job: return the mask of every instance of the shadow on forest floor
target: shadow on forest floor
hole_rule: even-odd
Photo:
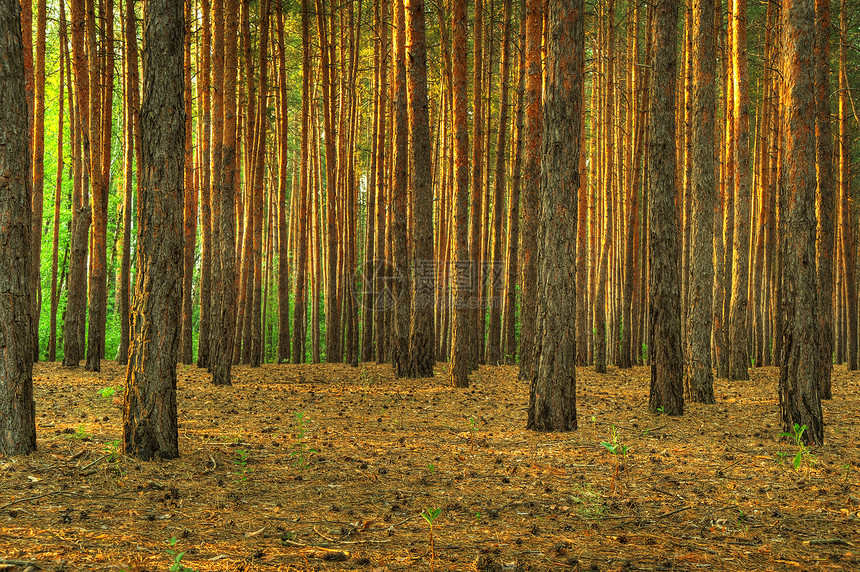
[[[777,369],[754,369],[750,382],[716,382],[717,405],[689,404],[684,418],[653,416],[647,412],[648,369],[611,370],[606,376],[583,368],[578,375],[579,431],[565,434],[541,434],[524,431],[528,391],[512,367],[480,368],[468,390],[450,389],[441,363],[433,380],[394,380],[389,366],[292,365],[235,368],[235,386],[216,389],[202,369],[179,365],[180,459],[145,464],[120,455],[122,367],[105,361],[99,374],[38,363],[35,369],[39,452],[30,456],[0,461],[0,570],[23,570],[29,564],[48,570],[173,570],[582,570],[848,570],[860,568],[860,373],[835,368],[833,401],[824,403],[827,445],[815,448],[794,469],[795,445],[778,441]],[[433,550],[422,510],[441,509],[433,528]],[[618,453],[628,446],[627,458],[609,453],[614,430]]]

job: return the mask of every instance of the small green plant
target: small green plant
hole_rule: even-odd
[[[429,525],[429,536],[430,558],[430,570],[433,571],[433,569],[435,558],[434,535],[434,523],[441,513],[442,508],[427,508],[420,514]]]
[[[295,465],[301,469],[307,468],[309,464],[309,456],[317,451],[311,448],[306,442],[306,438],[310,421],[306,416],[304,412],[297,412],[295,415],[295,427],[293,447],[290,455],[296,459]]]
[[[236,457],[234,460],[234,464],[236,468],[235,474],[237,481],[243,483],[247,481],[247,474],[253,470],[247,467],[249,452],[244,449],[236,450]]]
[[[69,438],[83,441],[84,440],[90,440],[91,436],[87,430],[85,424],[79,424],[74,432],[68,435]]]
[[[474,417],[469,417],[470,427],[470,445],[472,450],[474,450],[475,442],[476,426],[476,422]]]
[[[648,364],[648,346],[645,342],[642,345],[642,363],[644,364]]]
[[[121,446],[122,444],[120,439],[115,439],[106,443],[104,450],[108,457],[107,458],[108,462],[112,463],[116,463],[118,461],[121,454]]]
[[[792,432],[783,432],[778,436],[790,439],[798,447],[798,451],[791,462],[796,472],[797,471],[805,458],[808,458],[810,454],[810,448],[806,443],[803,436],[807,428],[805,424],[801,426],[800,424],[794,422]],[[783,452],[783,457],[786,456]]]
[[[185,551],[173,550],[178,541],[176,537],[172,537],[168,542],[167,553],[173,558],[173,562],[169,568],[169,572],[196,572],[191,568],[186,566],[181,562],[185,555]]]
[[[616,427],[612,424],[610,436],[612,441],[604,441],[600,443],[615,459],[615,468],[611,483],[611,488],[614,492],[615,482],[622,466],[629,481],[629,474],[626,461],[629,447],[619,443],[619,434]]]
[[[99,396],[105,399],[111,399],[115,394],[123,391],[124,387],[120,385],[114,386],[108,386],[99,390],[98,392]]]
[[[428,463],[427,467],[429,472],[432,474],[433,473],[436,471],[436,466],[432,463]]]

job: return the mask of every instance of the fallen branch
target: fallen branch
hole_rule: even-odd
[[[853,547],[853,544],[841,538],[827,538],[823,539],[813,539],[806,541],[807,544],[814,545],[836,545],[849,546]]]

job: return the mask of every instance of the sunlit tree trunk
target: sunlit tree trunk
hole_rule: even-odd
[[[195,264],[197,225],[197,190],[194,183],[194,170],[192,140],[193,119],[192,96],[192,55],[191,51],[192,37],[192,0],[185,0],[184,74],[185,131],[184,146],[184,230],[185,241],[181,321],[179,357],[182,363],[189,364],[193,363],[193,279]]]
[[[747,0],[733,0],[732,63],[734,90],[734,108],[733,133],[735,164],[734,212],[732,282],[729,318],[729,356],[728,379],[733,380],[749,380],[748,368],[749,362],[747,318],[748,314],[748,288],[749,266],[751,174],[750,170],[749,123],[749,93],[747,65]]]
[[[283,8],[279,3],[276,8],[277,12],[278,54],[278,76],[280,95],[279,102],[281,123],[279,133],[279,177],[277,218],[278,234],[278,347],[277,363],[289,362],[290,356],[290,326],[289,322],[290,278],[290,235],[288,231],[287,211],[291,216],[294,214],[288,206],[292,198],[288,185],[288,138],[289,116],[288,89],[286,75],[286,55],[284,37]]]
[[[209,361],[211,310],[211,303],[213,288],[212,277],[213,253],[217,253],[217,249],[213,250],[211,201],[213,181],[212,176],[212,109],[211,80],[212,76],[211,63],[211,35],[210,0],[201,0],[200,6],[202,34],[201,54],[199,56],[200,74],[198,78],[198,89],[201,95],[199,106],[202,125],[202,135],[199,149],[201,169],[199,192],[200,199],[201,253],[199,289],[200,307],[198,333],[198,367],[208,367]]]
[[[493,207],[492,266],[488,266],[490,273],[488,277],[490,288],[489,299],[490,313],[486,359],[488,365],[498,365],[503,362],[501,343],[501,317],[503,288],[502,271],[504,264],[502,252],[502,234],[504,207],[506,191],[505,163],[507,143],[509,106],[508,101],[508,87],[510,63],[511,7],[511,0],[505,0],[504,4],[500,88],[500,103],[498,137],[496,150]]]
[[[516,95],[517,99],[514,126],[516,131],[511,168],[511,187],[508,204],[509,208],[507,238],[507,254],[505,264],[505,283],[502,348],[505,355],[505,363],[511,365],[516,362],[517,348],[516,326],[517,306],[517,286],[519,274],[520,206],[520,192],[522,177],[522,169],[524,118],[525,62],[526,24],[525,0],[519,0],[520,14],[520,38],[518,46],[518,78]],[[584,293],[586,281],[579,282],[581,288]],[[577,351],[581,352],[584,348],[577,342]],[[583,329],[582,323],[577,323],[579,329]]]
[[[523,172],[522,221],[522,247],[521,320],[520,364],[519,379],[532,380],[534,368],[534,346],[537,305],[537,269],[538,209],[541,164],[542,110],[541,92],[542,84],[541,49],[543,34],[543,5],[541,0],[526,0],[526,44],[525,49],[526,67],[525,102],[526,123],[525,132],[525,151]]]
[[[52,254],[50,317],[49,336],[47,352],[47,358],[49,362],[56,361],[57,331],[57,316],[59,301],[59,287],[57,278],[59,251],[59,232],[62,197],[62,185],[64,162],[63,158],[64,114],[64,68],[69,66],[66,56],[67,49],[65,17],[65,3],[60,3],[59,62],[58,61],[59,74],[57,137],[57,151],[56,158],[57,166],[54,199]]]
[[[858,355],[858,324],[855,278],[855,244],[853,236],[852,216],[851,167],[852,155],[848,127],[848,116],[850,108],[847,59],[848,25],[847,11],[843,0],[840,15],[839,89],[838,115],[839,127],[839,182],[841,197],[842,273],[844,281],[844,287],[848,294],[845,298],[845,311],[847,320],[847,355],[848,369],[855,372],[860,366],[860,355]]]

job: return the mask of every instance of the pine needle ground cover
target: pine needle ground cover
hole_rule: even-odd
[[[836,367],[833,400],[824,403],[827,444],[801,454],[792,440],[779,440],[776,368],[753,369],[750,382],[716,382],[717,405],[689,404],[684,418],[647,413],[648,369],[610,370],[605,376],[584,368],[578,371],[579,431],[544,435],[524,430],[528,390],[513,368],[480,368],[468,390],[451,390],[441,363],[433,380],[394,380],[389,366],[289,365],[237,368],[234,387],[214,388],[203,370],[179,365],[180,459],[145,464],[119,454],[123,368],[107,361],[99,374],[41,363],[35,367],[39,451],[31,456],[0,460],[0,569],[176,571],[343,570],[860,570],[860,374]]]

